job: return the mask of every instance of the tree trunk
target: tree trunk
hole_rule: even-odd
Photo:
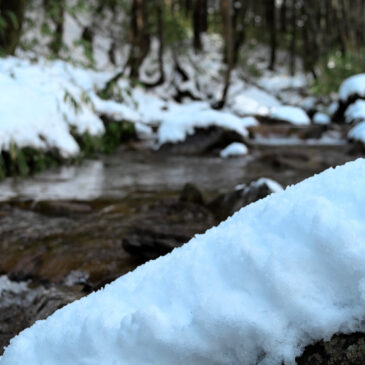
[[[134,79],[139,79],[139,69],[144,59],[148,53],[150,44],[150,38],[148,30],[148,26],[147,15],[145,7],[145,0],[133,0],[131,12],[130,42],[131,48],[128,63],[130,67],[130,77]]]
[[[291,76],[294,76],[296,71],[296,54],[297,34],[297,8],[296,6],[297,0],[292,0],[292,4],[291,25],[292,30],[290,46],[290,72]]]
[[[3,17],[6,23],[5,27],[0,33],[0,50],[5,53],[13,55],[18,45],[21,33],[22,26],[24,18],[26,0],[0,0],[0,16]]]
[[[233,8],[233,40],[234,44],[233,53],[233,64],[236,65],[239,60],[239,55],[240,49],[246,38],[245,27],[245,20],[248,8],[248,3],[244,0],[235,0]]]
[[[202,14],[203,0],[195,0],[194,4],[193,19],[193,30],[194,34],[193,41],[193,46],[195,51],[201,51],[202,49],[202,42],[201,38],[202,28]]]
[[[270,38],[270,60],[268,68],[269,70],[274,71],[275,66],[276,62],[277,38],[276,23],[276,11],[275,0],[266,0],[266,6],[267,20],[269,28]]]
[[[220,109],[225,105],[227,97],[231,79],[231,75],[233,67],[233,44],[232,9],[232,0],[221,0],[221,9],[223,21],[223,32],[225,44],[226,56],[227,63],[225,76],[224,83],[224,87],[221,99],[215,106],[215,108]]]

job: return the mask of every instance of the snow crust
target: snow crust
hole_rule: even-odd
[[[65,307],[44,321],[40,321],[13,339],[0,360],[0,365],[61,365],[86,364],[90,365],[155,364],[254,364],[267,365],[292,364],[306,345],[340,331],[345,333],[364,329],[365,311],[365,196],[364,192],[365,160],[360,159],[344,166],[332,169],[246,207],[218,226],[194,238],[186,245],[159,259],[148,263],[117,280],[103,289]]]
[[[340,99],[345,102],[347,99],[353,95],[357,95],[361,97],[365,97],[365,74],[359,74],[350,77],[343,82],[340,87],[339,92]]]
[[[246,145],[242,143],[236,142],[234,142],[229,145],[220,152],[220,156],[223,158],[227,158],[229,157],[246,155],[248,153],[248,149]]]
[[[278,106],[280,107],[273,108],[271,111],[269,116],[274,119],[285,121],[292,124],[297,125],[306,125],[310,124],[310,119],[303,109],[293,106]]]

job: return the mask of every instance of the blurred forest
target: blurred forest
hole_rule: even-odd
[[[287,66],[293,76],[299,67],[313,76],[315,91],[325,93],[337,89],[339,83],[349,75],[363,71],[365,64],[364,46],[365,42],[365,0],[359,0],[258,0],[110,0],[96,1],[76,0],[72,1],[44,0],[0,0],[0,48],[2,54],[14,54],[19,46],[25,49],[35,49],[36,43],[43,39],[43,50],[48,47],[48,57],[57,58],[67,58],[67,47],[64,43],[64,21],[66,14],[82,24],[82,17],[87,17],[92,20],[84,29],[76,43],[82,46],[92,65],[92,55],[93,37],[98,33],[103,33],[112,39],[109,51],[110,62],[119,67],[131,66],[128,68],[131,78],[137,79],[140,66],[149,52],[153,37],[159,40],[160,78],[154,83],[161,84],[164,80],[164,60],[162,56],[165,48],[177,49],[188,47],[188,41],[196,52],[204,52],[202,40],[203,34],[207,32],[220,33],[224,40],[224,59],[227,65],[226,85],[229,85],[230,69],[243,65],[247,57],[241,52],[243,44],[253,47],[258,43],[265,44],[270,48],[267,55],[267,68],[275,71],[278,50],[288,51]],[[127,65],[118,64],[115,54],[118,47],[129,45]],[[37,35],[31,39],[26,34],[39,27]],[[41,22],[33,16],[42,12],[44,15]]]

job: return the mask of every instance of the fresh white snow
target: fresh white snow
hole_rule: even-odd
[[[364,329],[365,311],[365,196],[364,192],[365,160],[361,159],[344,166],[332,169],[246,207],[218,226],[194,238],[187,244],[168,255],[146,264],[117,280],[103,289],[65,307],[44,321],[40,321],[13,339],[0,360],[0,365],[62,365],[85,364],[91,365],[154,364],[235,364],[239,363],[267,365],[292,364],[306,345],[339,332],[352,332]]]
[[[350,77],[343,82],[340,87],[339,92],[340,99],[345,102],[347,99],[353,95],[356,95],[360,97],[365,97],[365,74],[359,74]]]
[[[310,124],[310,119],[303,109],[293,106],[280,106],[272,109],[269,115],[271,118],[290,123],[296,125],[306,125]]]
[[[227,158],[229,157],[246,155],[248,153],[248,149],[246,145],[242,143],[236,142],[234,142],[229,145],[220,152],[220,156],[223,158]]]

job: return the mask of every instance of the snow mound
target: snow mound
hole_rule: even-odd
[[[220,156],[223,158],[227,158],[229,157],[246,155],[248,153],[248,149],[246,145],[242,143],[236,142],[234,142],[229,145],[220,152]]]
[[[365,120],[365,100],[357,100],[356,102],[352,104],[346,109],[345,114],[345,119],[346,123],[356,122],[363,121]]]
[[[307,344],[339,332],[350,332],[364,330],[365,310],[365,196],[364,192],[365,160],[361,159],[344,166],[332,169],[246,207],[218,226],[192,239],[190,243],[155,261],[151,261],[100,290],[63,308],[44,321],[40,321],[14,338],[0,360],[0,365],[62,365],[85,364],[91,365],[114,364],[252,364],[269,365],[292,364]]]
[[[306,125],[310,124],[310,119],[303,109],[299,108],[300,107],[288,106],[281,106],[279,107],[273,108],[270,113],[270,118],[275,119],[282,121],[283,121],[296,125]]]
[[[326,114],[319,112],[317,112],[313,117],[313,122],[316,124],[325,125],[330,124],[331,120],[331,118]]]
[[[350,77],[343,82],[340,87],[339,92],[340,99],[344,102],[346,102],[352,95],[356,95],[360,97],[365,97],[365,74],[359,74]]]

